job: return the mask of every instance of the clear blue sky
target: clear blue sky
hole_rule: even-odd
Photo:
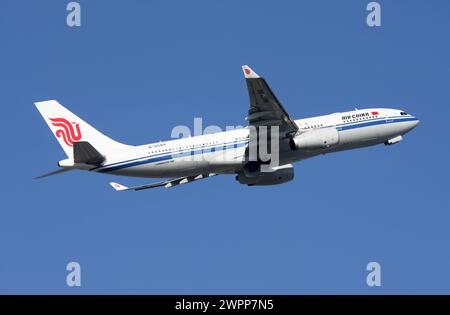
[[[377,29],[366,26],[366,1],[81,1],[82,27],[67,28],[65,5],[70,1],[2,1],[0,5],[0,56],[2,165],[0,225],[0,293],[114,293],[185,294],[416,293],[450,293],[450,207],[449,203],[450,65],[450,1],[382,1],[382,27]],[[126,184],[141,184],[151,181],[80,172],[73,172],[36,181],[32,178],[52,169],[65,156],[32,103],[39,100],[56,99],[112,138],[134,145],[167,139],[176,124],[192,126],[194,117],[204,117],[204,124],[228,125],[245,124],[248,96],[240,65],[249,64],[268,81],[290,114],[298,118],[373,106],[400,108],[417,116],[422,123],[399,144],[391,147],[380,146],[324,156],[295,164],[296,180],[284,185],[269,187],[241,187],[231,176],[222,176],[175,188],[116,194],[107,183],[116,179]],[[82,287],[67,288],[65,265],[72,260],[82,264]],[[366,284],[366,264],[374,260],[382,265],[382,287],[370,289]]]

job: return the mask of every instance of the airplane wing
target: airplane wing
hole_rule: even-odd
[[[141,190],[158,187],[164,186],[167,188],[173,187],[181,184],[185,184],[190,183],[197,180],[207,178],[218,175],[219,174],[213,173],[208,174],[201,174],[193,176],[183,177],[176,178],[154,183],[137,186],[132,187],[128,187],[115,182],[111,182],[110,185],[117,191],[136,190]]]
[[[257,74],[248,66],[244,65],[242,67],[247,84],[250,100],[250,107],[247,119],[250,125],[257,127],[262,126],[279,126],[280,136],[285,137],[295,134],[298,130],[298,127],[291,118],[270,88],[266,81]]]

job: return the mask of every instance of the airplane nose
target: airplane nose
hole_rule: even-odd
[[[415,117],[413,118],[415,119],[411,121],[408,127],[408,131],[411,131],[413,129],[419,124],[420,120]]]

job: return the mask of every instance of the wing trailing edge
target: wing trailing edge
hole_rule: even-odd
[[[159,182],[136,186],[130,187],[125,186],[116,182],[111,182],[110,184],[116,191],[120,191],[135,190],[135,191],[153,188],[164,186],[167,188],[173,187],[178,185],[190,183],[198,180],[208,178],[219,174],[213,173],[208,174],[199,174],[194,176],[190,176],[171,179]]]

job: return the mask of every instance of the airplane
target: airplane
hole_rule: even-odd
[[[162,181],[130,187],[114,182],[109,183],[117,191],[140,190],[164,186],[168,188],[221,174],[234,174],[237,181],[241,184],[252,186],[282,184],[294,179],[293,163],[302,160],[324,154],[381,144],[392,145],[400,142],[405,134],[415,128],[420,120],[402,110],[387,108],[377,108],[359,109],[308,118],[293,120],[286,111],[265,80],[245,64],[242,68],[246,80],[250,101],[247,119],[248,127],[233,130],[135,146],[120,143],[106,136],[54,100],[36,102],[35,105],[68,157],[58,162],[59,169],[38,177],[41,178],[73,170],[85,170],[93,172],[125,176],[149,178],[162,178]],[[276,128],[277,133],[268,138],[278,140],[278,164],[272,165],[257,154],[255,158],[250,158],[249,150],[263,145],[257,133],[265,128]]]

